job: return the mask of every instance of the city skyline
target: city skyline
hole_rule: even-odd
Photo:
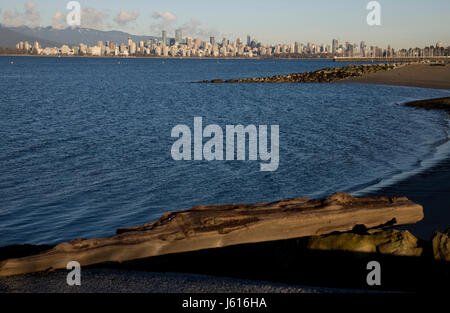
[[[329,44],[333,38],[342,41],[358,42],[368,40],[374,45],[385,47],[390,44],[392,48],[423,47],[441,41],[447,41],[450,36],[450,22],[447,17],[450,10],[450,1],[436,0],[428,2],[416,1],[379,1],[382,6],[382,26],[370,26],[366,24],[367,0],[346,1],[323,1],[319,4],[302,1],[282,1],[275,3],[267,1],[250,1],[244,2],[230,1],[226,3],[199,1],[189,3],[182,1],[173,1],[169,3],[158,1],[145,1],[130,0],[125,3],[121,1],[79,1],[83,11],[81,27],[105,30],[119,30],[139,35],[147,35],[160,36],[162,30],[166,30],[169,37],[175,37],[175,29],[182,29],[184,36],[197,37],[206,40],[210,37],[242,38],[244,42],[249,32],[262,43],[269,44],[299,42],[315,42],[319,44]],[[65,28],[66,1],[60,2],[45,0],[28,1],[20,0],[13,3],[0,0],[0,23],[6,26],[15,26],[44,27],[49,26]]]
[[[297,41],[290,44],[265,45],[247,35],[246,42],[238,38],[234,41],[224,38],[218,42],[214,36],[204,41],[198,38],[187,37],[183,38],[182,29],[176,29],[174,38],[168,37],[167,31],[163,30],[159,39],[155,38],[136,42],[130,37],[127,40],[126,44],[100,40],[96,45],[90,45],[83,43],[74,46],[64,45],[60,47],[42,47],[37,40],[32,45],[27,41],[21,41],[16,44],[16,50],[20,53],[39,55],[65,55],[94,56],[143,56],[172,57],[244,57],[248,58],[259,57],[281,57],[286,56],[299,58],[326,57],[395,58],[450,57],[450,47],[444,45],[442,41],[437,42],[436,45],[430,45],[423,48],[418,47],[397,49],[393,48],[389,45],[384,49],[380,47],[371,45],[362,40],[359,44],[349,42],[341,43],[337,39],[333,39],[331,45],[317,44],[310,42],[306,44]]]

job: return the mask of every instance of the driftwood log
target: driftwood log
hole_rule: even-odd
[[[359,224],[372,229],[384,225],[392,226],[397,225],[413,224],[423,219],[423,207],[403,197],[395,198],[386,197],[372,198],[358,198],[345,194],[337,193],[324,200],[315,200],[300,198],[269,203],[249,204],[238,204],[196,207],[185,211],[166,213],[157,221],[140,226],[117,230],[117,235],[99,239],[78,239],[57,245],[52,249],[35,255],[6,260],[0,263],[0,276],[9,276],[65,268],[70,261],[77,261],[83,266],[98,264],[105,262],[123,262],[167,254],[184,252],[242,244],[289,239],[339,232],[349,231]]]

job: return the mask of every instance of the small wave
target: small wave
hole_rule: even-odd
[[[374,184],[367,184],[362,188],[357,187],[352,189],[357,191],[350,193],[354,196],[364,196],[375,192],[398,183],[418,174],[422,173],[432,168],[441,163],[441,162],[450,158],[450,116],[447,115],[445,119],[449,128],[446,130],[447,138],[439,140],[431,145],[432,149],[423,159],[418,162],[417,166],[410,170],[400,172],[388,178],[376,180]]]

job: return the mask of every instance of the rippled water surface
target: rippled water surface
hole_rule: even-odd
[[[308,71],[347,64],[323,60],[231,60],[125,59],[120,61],[111,59],[16,57],[12,66],[8,57],[0,57],[0,246],[18,243],[54,243],[79,237],[92,237],[112,235],[116,228],[141,224],[156,219],[164,212],[205,204],[269,201],[300,196],[321,197],[336,191],[355,191],[382,179],[418,166],[420,161],[432,157],[434,149],[447,139],[448,126],[443,113],[408,108],[399,104],[409,100],[446,96],[449,92],[414,88],[351,84],[277,84],[203,85],[190,82],[206,79],[248,77]],[[280,125],[280,166],[276,172],[259,172],[259,161],[174,161],[171,157],[171,129],[178,124],[185,124],[193,128],[194,116],[203,116],[203,124],[234,125]]]

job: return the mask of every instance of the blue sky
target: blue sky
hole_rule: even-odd
[[[364,40],[369,44],[385,47],[389,44],[395,48],[431,45],[441,41],[450,46],[450,0],[444,0],[380,0],[382,11],[382,26],[368,26],[366,22],[367,11],[366,6],[369,0],[323,0],[319,1],[289,0],[229,0],[225,1],[209,0],[173,0],[169,1],[135,0],[120,1],[112,0],[79,0],[84,12],[84,26],[99,28],[106,30],[122,30],[137,34],[158,35],[164,27],[173,37],[173,30],[179,27],[183,28],[183,36],[208,38],[211,34],[220,39],[224,36],[233,40],[238,37],[245,39],[248,33],[262,43],[287,43],[298,41],[330,44],[333,38],[343,41],[357,42]],[[54,24],[55,12],[66,14],[66,0],[34,0],[27,15],[24,5],[31,0],[0,0],[0,23],[9,23],[46,26]],[[31,15],[34,21],[30,22]],[[120,9],[124,11],[119,15]]]

